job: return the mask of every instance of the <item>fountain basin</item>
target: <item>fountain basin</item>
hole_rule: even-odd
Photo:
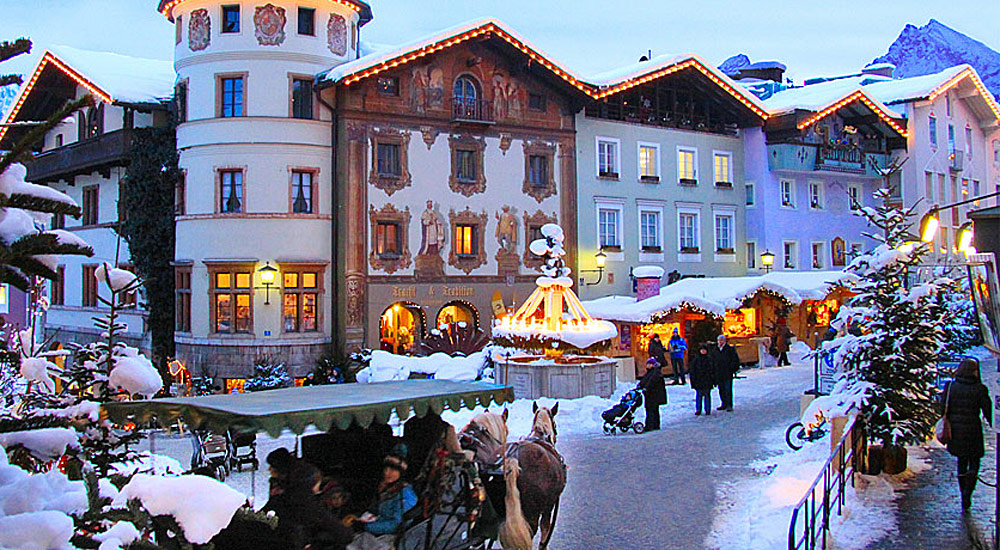
[[[616,369],[617,361],[609,357],[565,355],[552,358],[539,355],[522,355],[509,357],[499,357],[494,359],[495,368],[494,375],[496,383],[513,386],[515,398],[526,399],[535,399],[542,397],[565,399],[574,399],[590,395],[594,395],[606,398],[611,396],[616,385]]]

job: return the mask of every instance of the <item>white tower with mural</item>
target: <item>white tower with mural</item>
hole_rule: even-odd
[[[359,28],[371,19],[370,6],[359,0],[263,0],[242,3],[220,0],[161,0],[158,10],[176,24],[174,65],[176,71],[179,120],[177,142],[184,179],[177,191],[176,283],[177,287],[177,357],[195,373],[236,380],[251,374],[255,358],[284,362],[294,376],[305,376],[330,340],[332,318],[330,293],[335,275],[331,273],[331,178],[332,160],[330,111],[319,102],[313,88],[316,73],[357,58]]]

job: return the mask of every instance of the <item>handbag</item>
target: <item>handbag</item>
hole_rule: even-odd
[[[950,420],[948,418],[948,410],[949,406],[951,385],[949,385],[946,397],[945,410],[942,417],[935,426],[935,436],[940,443],[947,445],[952,440],[952,433]]]

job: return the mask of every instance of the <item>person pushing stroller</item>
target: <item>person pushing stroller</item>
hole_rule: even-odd
[[[645,431],[660,430],[660,420],[659,407],[667,403],[667,397],[665,385],[660,363],[655,358],[650,357],[646,365],[647,371],[636,387],[643,391],[646,417]]]

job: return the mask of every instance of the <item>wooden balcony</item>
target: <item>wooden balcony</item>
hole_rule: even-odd
[[[27,180],[36,183],[52,182],[63,179],[69,180],[78,175],[107,170],[113,167],[127,164],[133,135],[131,131],[122,129],[110,132],[36,155],[27,166],[28,171]]]
[[[472,100],[456,97],[452,99],[452,121],[457,122],[487,124],[494,124],[494,115],[491,102],[484,100]]]

